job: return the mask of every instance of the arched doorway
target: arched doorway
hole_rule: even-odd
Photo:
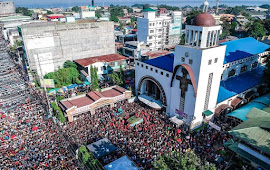
[[[163,103],[161,104],[166,107],[167,105],[167,101],[165,92],[163,88],[159,82],[157,80],[150,76],[144,76],[146,77],[142,77],[138,84],[137,91],[139,96],[140,95],[145,95],[151,97],[152,99],[159,100]]]
[[[219,119],[224,121],[226,119],[226,115],[231,112],[233,108],[230,106],[226,104],[222,104],[216,108],[215,111],[215,117]]]

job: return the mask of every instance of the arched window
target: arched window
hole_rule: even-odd
[[[228,77],[231,77],[235,75],[236,74],[236,70],[234,69],[233,69],[228,73]]]
[[[257,60],[256,63],[255,61],[252,65],[252,68],[256,68],[258,64]]]
[[[246,71],[247,69],[247,65],[245,65],[241,67],[241,73]]]

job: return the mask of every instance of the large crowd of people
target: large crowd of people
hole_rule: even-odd
[[[65,131],[73,142],[79,145],[88,144],[95,142],[103,138],[107,138],[130,157],[140,168],[148,169],[152,167],[152,162],[156,160],[160,154],[171,152],[185,152],[194,149],[198,156],[204,161],[216,164],[217,167],[221,168],[226,165],[226,160],[221,164],[217,164],[217,160],[221,155],[223,149],[222,144],[230,139],[229,135],[224,131],[218,131],[210,127],[206,127],[196,133],[189,133],[187,128],[177,127],[174,123],[170,122],[166,115],[151,109],[140,103],[135,102],[131,103],[125,102],[118,102],[114,108],[110,108],[109,106],[105,106],[96,110],[95,114],[86,113],[81,115],[73,122],[68,124],[64,127]],[[134,116],[143,118],[143,122],[133,127],[127,120],[132,116]],[[123,114],[115,114],[119,109],[123,110]]]
[[[57,126],[51,118],[46,117],[48,113],[48,107],[44,95],[27,81],[26,73],[19,63],[10,56],[8,45],[1,34],[0,37],[0,169],[78,169],[78,163],[74,155],[69,152],[68,146],[69,146],[68,142],[64,140],[63,134],[59,131]]]

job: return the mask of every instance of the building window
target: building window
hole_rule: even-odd
[[[148,69],[148,66],[146,66],[146,69]]]
[[[149,43],[149,46],[152,46],[152,43]]]
[[[154,33],[154,30],[150,30],[150,33]]]
[[[161,50],[161,48],[158,48],[158,50]]]
[[[185,58],[183,56],[182,58],[182,62],[185,62]]]
[[[193,60],[191,59],[189,59],[189,64],[192,65],[193,64]]]
[[[141,67],[143,67],[143,64],[141,64]]]
[[[139,63],[137,63],[137,66],[139,66]]]
[[[155,23],[153,23],[153,26],[155,26]]]
[[[167,72],[166,77],[169,77],[169,74]]]
[[[153,68],[150,68],[151,71],[153,71]]]
[[[158,70],[156,68],[155,72],[158,73]]]
[[[211,65],[212,61],[213,60],[209,60],[208,63],[208,65]]]
[[[111,67],[115,67],[115,62],[110,62],[108,65]]]
[[[256,68],[258,64],[257,60],[256,63],[255,61],[252,65],[252,68]]]
[[[149,23],[149,26],[152,26],[152,23]]]
[[[158,42],[158,44],[161,44],[161,42]]]
[[[103,70],[106,71],[106,66],[103,66]]]
[[[234,69],[233,69],[228,73],[228,77],[231,77],[235,75],[236,74],[236,70]]]
[[[241,68],[241,72],[240,70],[241,73],[246,71],[247,69],[247,65],[246,65],[242,67]]]
[[[161,75],[163,75],[163,72],[161,72]]]
[[[161,38],[163,36],[159,35],[158,34],[158,38]]]
[[[218,62],[218,58],[215,58],[214,63],[217,63]]]
[[[149,35],[149,39],[152,39],[154,37],[150,36]]]

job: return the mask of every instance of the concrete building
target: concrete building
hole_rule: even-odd
[[[166,46],[175,45],[180,43],[182,24],[182,14],[180,11],[176,11],[172,12],[170,16],[156,16],[156,10],[154,10],[150,8],[142,10],[142,11],[144,15],[143,18],[138,18],[137,21],[138,32],[137,33],[138,37],[138,41],[143,42],[149,45],[151,51],[160,50],[164,49]]]
[[[27,58],[30,68],[37,71],[40,76],[41,74],[41,69],[43,75],[50,72],[53,72],[59,68],[57,67],[62,67],[64,62],[67,60],[71,60],[71,61],[79,59],[97,56],[111,54],[115,53],[115,50],[113,22],[96,22],[89,20],[79,20],[74,23],[67,23],[53,22],[39,23],[23,25],[19,28],[19,33],[23,40],[24,55],[26,59]]]
[[[219,45],[219,37],[222,31],[220,26],[215,25],[215,18],[206,12],[209,6],[205,6],[204,13],[200,14],[193,19],[193,24],[186,26],[186,32],[185,45],[177,45],[175,48],[175,53],[144,61],[135,61],[135,68],[135,87],[139,100],[156,109],[160,109],[167,113],[170,117],[177,116],[192,129],[198,127],[205,121],[208,121],[214,116],[224,115],[227,109],[238,107],[242,103],[246,101],[250,101],[257,93],[262,85],[263,72],[264,68],[263,65],[265,58],[269,53],[267,50],[270,46],[262,43],[252,38],[247,38],[226,42]]]
[[[106,55],[93,57],[75,60],[74,61],[76,62],[78,66],[78,69],[81,73],[83,78],[84,77],[89,82],[91,82],[91,66],[97,69],[97,72],[99,80],[103,80],[108,78],[108,74],[112,73],[112,71],[119,70],[121,64],[124,69],[127,65],[126,60],[127,58],[121,55],[117,54],[109,54],[111,55]]]
[[[95,7],[93,6],[81,6],[80,9],[80,16],[82,19],[87,18],[95,18]]]
[[[4,2],[0,2],[0,16],[6,16],[15,15],[15,7],[14,2],[10,1],[2,1]]]
[[[122,54],[125,56],[130,57],[136,59],[140,59],[142,54],[143,54],[147,53],[150,49],[149,48],[144,42],[132,41],[127,41],[122,49]]]

